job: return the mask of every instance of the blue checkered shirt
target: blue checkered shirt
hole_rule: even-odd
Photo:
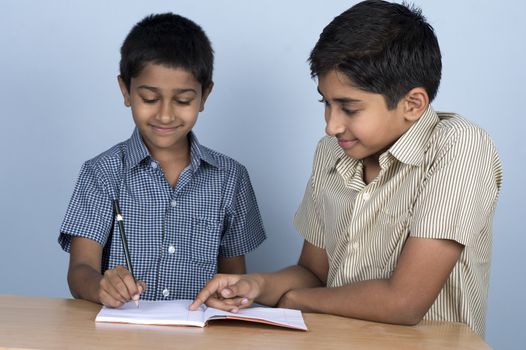
[[[158,162],[151,157],[136,128],[130,139],[117,145],[83,164],[80,174],[60,230],[59,243],[65,251],[70,251],[72,235],[96,240],[103,248],[101,272],[119,265],[126,266],[124,254],[117,226],[114,221],[112,201],[118,199],[124,219],[124,226],[136,279],[146,281],[148,288],[140,298],[148,300],[192,299],[205,284],[217,271],[218,256],[231,257],[244,255],[261,244],[265,235],[255,196],[246,169],[236,161],[199,144],[194,134],[189,133],[191,164],[181,173],[175,188],[168,183]]]

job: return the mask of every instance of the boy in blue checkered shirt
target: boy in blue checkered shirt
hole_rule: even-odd
[[[83,164],[81,172],[60,230],[59,242],[64,250],[70,252],[68,283],[73,296],[117,308],[127,301],[141,298],[149,300],[192,299],[215,273],[245,273],[244,255],[261,244],[265,236],[254,193],[246,169],[234,160],[201,145],[191,130],[212,89],[213,51],[206,35],[197,24],[181,16],[167,13],[146,17],[132,28],[121,48],[119,84],[126,106],[130,107],[136,127],[131,137]],[[126,263],[112,204],[116,199],[120,205],[135,277],[124,267]]]

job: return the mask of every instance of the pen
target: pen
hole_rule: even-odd
[[[133,277],[134,281],[136,281],[132,265],[129,251],[126,237],[124,229],[123,217],[120,209],[118,200],[116,198],[113,203],[117,223],[119,228],[120,236],[124,252],[126,262],[128,269]],[[134,299],[135,304],[139,307],[139,301]]]

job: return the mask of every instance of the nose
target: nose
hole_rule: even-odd
[[[174,117],[174,110],[172,102],[170,100],[166,100],[161,102],[160,109],[157,115],[157,119],[161,121],[163,123],[169,123],[173,121]]]
[[[325,115],[326,124],[325,131],[327,135],[332,136],[337,136],[345,131],[345,126],[343,121],[343,117],[333,109],[329,108],[326,108]]]

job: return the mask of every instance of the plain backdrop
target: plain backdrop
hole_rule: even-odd
[[[323,27],[356,1],[241,1],[194,1],[53,1],[1,0],[0,5],[0,234],[0,294],[9,294],[69,297],[66,276],[68,257],[57,244],[58,231],[82,163],[116,143],[130,137],[133,127],[130,111],[124,107],[117,83],[119,48],[130,28],[147,14],[170,11],[184,15],[200,24],[210,37],[215,51],[215,87],[195,130],[201,142],[240,161],[248,168],[258,200],[268,237],[267,241],[248,257],[249,271],[270,271],[296,262],[302,241],[292,224],[292,218],[301,200],[310,172],[315,145],[324,132],[323,111],[306,60]],[[443,77],[438,96],[433,104],[436,110],[458,112],[485,128],[494,139],[504,166],[504,183],[494,222],[494,242],[486,339],[496,349],[514,349],[522,347],[526,341],[524,315],[526,311],[526,240],[523,219],[526,214],[524,182],[520,180],[526,154],[525,139],[526,125],[523,104],[526,97],[525,81],[526,27],[523,16],[526,6],[523,1],[444,1],[418,0],[418,4],[435,29],[443,52]]]

